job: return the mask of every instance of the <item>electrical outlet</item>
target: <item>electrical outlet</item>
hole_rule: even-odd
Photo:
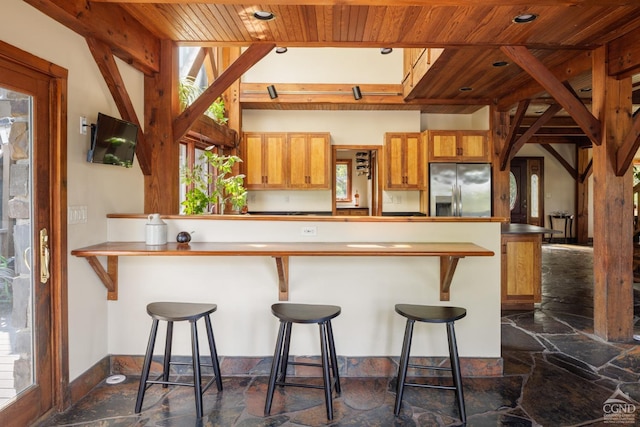
[[[317,227],[315,226],[304,226],[306,227],[302,227],[301,232],[302,235],[305,236],[313,236],[317,235]]]

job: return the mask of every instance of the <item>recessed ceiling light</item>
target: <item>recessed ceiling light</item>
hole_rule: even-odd
[[[493,67],[503,67],[508,65],[510,64],[506,61],[497,61],[492,64]]]
[[[526,13],[518,15],[517,16],[513,18],[513,22],[516,23],[528,23],[533,21],[539,17],[535,14]]]
[[[380,51],[380,53],[384,55],[389,54],[394,50],[391,48],[381,48]]]
[[[255,11],[253,15],[256,19],[265,21],[269,21],[275,18],[275,16],[273,13],[266,11]]]
[[[592,90],[592,88],[590,87],[584,87],[586,88],[582,88],[581,87],[580,92],[591,92]]]
[[[458,91],[463,91],[461,92],[467,91],[471,91],[474,89],[471,87],[462,87],[458,89],[460,90]]]
[[[289,50],[288,49],[287,47],[277,47],[275,51],[276,53],[281,54],[285,53]]]
[[[535,111],[535,114],[543,114],[544,112],[544,110],[539,110]]]

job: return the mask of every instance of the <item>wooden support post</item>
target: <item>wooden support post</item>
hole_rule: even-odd
[[[166,40],[161,42],[161,51],[160,72],[152,76],[145,76],[145,103],[145,133],[146,143],[151,146],[151,175],[145,175],[144,213],[178,214],[179,210],[179,143],[173,139],[173,121],[178,112],[178,98],[177,89],[178,79],[177,48],[173,42]]]
[[[593,62],[593,111],[602,124],[603,134],[601,146],[593,145],[594,195],[594,224],[594,332],[600,337],[609,341],[620,342],[631,341],[633,333],[633,290],[632,283],[633,231],[632,172],[630,168],[623,176],[616,176],[616,153],[632,125],[631,78],[619,80],[607,74],[606,47],[594,49]]]
[[[508,142],[507,138],[509,134],[509,116],[508,112],[498,112],[494,105],[491,109],[491,142],[493,149],[491,152],[493,177],[493,216],[498,217],[503,217],[510,220],[510,183],[509,178],[510,170],[507,166],[503,171],[500,167],[500,154],[504,147]]]
[[[578,176],[576,180],[576,215],[575,219],[576,225],[576,241],[579,245],[588,243],[588,231],[589,209],[590,204],[589,199],[589,181],[588,177],[585,173],[589,167],[591,150],[576,147],[577,168]]]

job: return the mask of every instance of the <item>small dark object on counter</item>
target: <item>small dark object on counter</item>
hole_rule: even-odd
[[[180,231],[182,232],[179,232],[176,239],[178,243],[189,243],[191,239],[191,235],[190,233],[185,231]]]

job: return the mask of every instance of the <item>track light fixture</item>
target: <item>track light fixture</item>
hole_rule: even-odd
[[[271,99],[274,99],[278,97],[278,95],[274,85],[271,85],[266,88]]]
[[[362,99],[362,94],[360,89],[359,86],[353,86],[352,89],[353,95],[355,100],[359,100]]]

